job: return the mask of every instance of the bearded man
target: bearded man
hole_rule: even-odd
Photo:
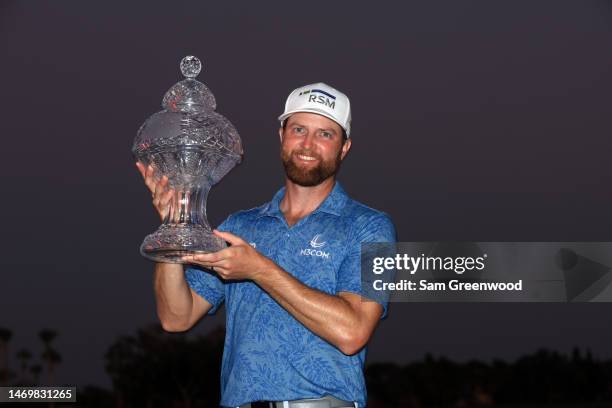
[[[267,407],[322,408],[365,407],[367,398],[363,370],[367,344],[379,320],[386,315],[387,303],[385,299],[367,299],[362,288],[360,265],[360,244],[371,242],[395,242],[395,229],[389,217],[350,198],[335,177],[352,144],[350,102],[345,94],[323,83],[318,83],[295,89],[287,99],[279,131],[282,161],[286,172],[285,186],[267,204],[231,215],[213,232],[230,244],[227,248],[214,253],[185,256],[184,260],[189,265],[157,263],[155,267],[155,289],[158,316],[166,331],[187,331],[206,314],[214,313],[224,301],[226,306],[226,332],[221,377],[221,406],[246,408]],[[138,163],[138,167],[154,197],[154,205],[163,219],[173,192],[167,190],[167,178],[155,183],[152,170]]]

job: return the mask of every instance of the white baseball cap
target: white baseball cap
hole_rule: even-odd
[[[328,118],[339,124],[345,131],[348,137],[350,136],[351,120],[350,102],[347,96],[341,92],[324,83],[316,83],[295,89],[289,96],[286,101],[284,113],[278,119],[282,122],[291,115],[298,112],[306,112],[319,114]]]

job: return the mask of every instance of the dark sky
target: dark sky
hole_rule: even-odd
[[[278,157],[277,118],[291,89],[322,80],[350,95],[353,108],[353,147],[339,178],[351,196],[392,215],[400,240],[549,241],[612,241],[611,188],[612,3],[608,1],[476,1],[280,2],[21,2],[4,0],[0,5],[0,112],[2,205],[0,303],[0,325],[14,330],[13,351],[21,347],[41,350],[35,334],[45,326],[60,331],[56,346],[64,358],[59,373],[60,382],[109,384],[103,369],[103,353],[118,335],[129,334],[155,320],[151,263],[138,255],[139,242],[159,224],[131,155],[131,143],[142,121],[159,109],[164,92],[181,77],[177,64],[184,55],[195,54],[204,61],[201,79],[217,95],[218,111],[230,119],[240,132],[245,148],[245,161],[211,191],[208,209],[210,222],[217,224],[232,212],[266,202],[284,181]],[[410,362],[428,352],[457,359],[513,358],[544,346],[568,353],[573,346],[590,347],[596,356],[612,359],[612,304],[433,304],[394,304],[370,345],[370,361]],[[195,333],[224,321],[224,314],[201,322]]]

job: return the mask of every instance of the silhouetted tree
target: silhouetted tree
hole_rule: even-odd
[[[29,350],[25,349],[20,349],[16,354],[16,355],[20,362],[21,372],[21,381],[22,383],[26,383],[27,372],[28,362],[32,357],[32,353]]]
[[[117,406],[113,397],[112,392],[102,388],[93,386],[77,387],[77,403],[79,408],[105,408]]]
[[[39,337],[43,342],[45,346],[45,348],[50,348],[51,346],[51,342],[57,337],[57,333],[55,330],[49,329],[42,329],[39,333]]]
[[[8,360],[9,352],[9,342],[12,336],[12,331],[6,328],[0,327],[0,385],[8,383],[10,375]]]
[[[34,384],[39,385],[40,381],[40,375],[42,371],[42,366],[39,364],[35,364],[30,367],[30,374],[31,372],[33,378]]]
[[[58,334],[56,330],[45,328],[47,329],[42,329],[39,333],[40,338],[44,344],[44,350],[42,354],[42,359],[46,362],[47,366],[47,385],[52,386],[55,381],[54,374],[55,376],[55,369],[61,361],[61,355],[57,351],[53,349],[51,343],[56,338]]]
[[[406,371],[405,369],[393,363],[375,363],[367,366],[365,372],[368,394],[368,407],[385,407],[398,406],[410,408],[417,408],[421,406],[415,392],[413,380]]]
[[[475,407],[498,406],[518,407],[522,404],[535,404],[530,406],[548,406],[555,407],[559,404],[576,404],[561,406],[568,407],[597,407],[612,406],[612,361],[604,362],[596,361],[588,349],[585,353],[576,348],[569,356],[545,349],[520,358],[515,363],[508,363],[498,360],[488,363],[477,361],[457,363],[427,354],[422,361],[413,362],[403,367],[388,363],[370,364],[366,369],[366,378],[369,394],[369,406],[374,407]]]
[[[49,382],[45,385],[51,386],[55,384],[55,370],[58,364],[62,362],[61,356],[54,348],[48,347],[42,354],[42,358],[47,364],[47,372],[48,376],[47,381]]]
[[[192,407],[218,407],[220,386],[219,381],[221,356],[223,347],[224,329],[217,329],[205,337],[191,338],[183,333],[165,333],[158,324],[138,331],[136,336],[124,336],[117,340],[106,353],[106,368],[111,377],[118,404],[127,407],[155,407],[180,406],[185,408]]]

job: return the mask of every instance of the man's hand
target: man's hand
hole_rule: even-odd
[[[174,196],[175,191],[172,189],[168,189],[168,179],[165,175],[157,183],[154,174],[154,169],[151,165],[147,166],[140,162],[136,162],[136,166],[143,178],[146,185],[149,189],[151,191],[153,204],[159,215],[162,221],[167,217],[170,209],[170,203]]]
[[[182,259],[190,263],[196,264],[213,270],[226,280],[241,280],[248,279],[257,282],[257,278],[266,270],[275,266],[274,262],[257,251],[241,238],[231,233],[214,230],[214,234],[228,242],[231,246],[215,253],[186,255]]]

